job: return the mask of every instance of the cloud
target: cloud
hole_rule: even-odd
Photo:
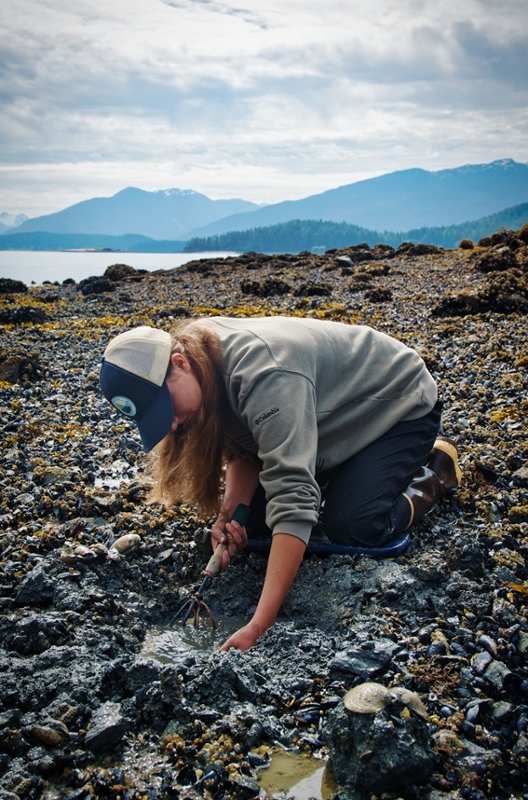
[[[5,0],[0,11],[0,176],[0,210],[44,214],[94,194],[111,194],[129,184],[148,189],[176,187],[196,189],[214,197],[240,195],[264,203],[299,197],[382,172],[414,166],[436,169],[509,157],[527,161],[528,8],[523,0],[478,0],[430,2],[426,0],[325,1],[323,14],[320,0],[247,0],[238,5],[225,0],[111,0]]]
[[[167,5],[177,9],[185,9],[190,10],[194,8],[201,7],[213,13],[239,17],[245,22],[263,29],[267,29],[268,25],[265,21],[263,16],[256,15],[249,9],[242,8],[223,3],[216,2],[213,0],[161,0]]]

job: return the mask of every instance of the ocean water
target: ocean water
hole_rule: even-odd
[[[149,271],[173,269],[191,261],[203,258],[223,258],[237,254],[224,252],[190,253],[135,253],[71,251],[0,251],[0,278],[9,278],[19,280],[26,284],[41,284],[47,281],[60,283],[70,278],[78,282],[91,276],[102,275],[108,266],[118,263],[123,263],[138,269],[145,269]]]

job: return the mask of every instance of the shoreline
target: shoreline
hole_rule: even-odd
[[[434,770],[416,786],[411,777],[403,787],[386,780],[386,795],[446,800],[522,797],[528,753],[528,450],[526,439],[528,340],[528,246],[513,234],[485,247],[454,251],[352,247],[325,254],[269,255],[248,253],[229,259],[193,260],[181,267],[153,273],[124,272],[104,291],[82,294],[79,284],[31,287],[26,293],[0,295],[2,486],[0,657],[0,791],[6,798],[160,797],[258,797],[257,771],[276,745],[326,759],[329,747],[326,737],[350,687],[368,680],[417,692],[428,711],[427,735],[435,760]],[[413,528],[408,553],[382,563],[366,557],[306,558],[274,626],[251,652],[222,654],[208,648],[175,649],[173,664],[141,656],[149,631],[165,626],[200,576],[208,557],[207,524],[190,509],[148,507],[140,481],[145,466],[135,428],[111,412],[98,392],[97,371],[106,341],[131,325],[149,324],[169,329],[179,320],[214,314],[290,314],[374,325],[418,350],[439,382],[444,403],[444,431],[458,441],[464,480],[460,489]],[[208,589],[207,601],[215,615],[245,619],[257,601],[266,563],[261,555],[243,554]],[[133,537],[118,559],[107,558],[104,549],[123,536]],[[386,755],[396,759],[399,726]],[[348,796],[343,785],[333,800]]]

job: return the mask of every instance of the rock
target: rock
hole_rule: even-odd
[[[384,640],[366,642],[359,646],[339,652],[331,662],[329,666],[331,678],[335,679],[340,676],[347,675],[357,676],[365,680],[371,680],[383,674],[399,647],[393,642]]]
[[[4,308],[0,310],[0,323],[5,324],[10,324],[19,325],[23,323],[38,324],[45,322],[49,317],[42,308],[28,305],[26,306],[15,306],[11,308]]]
[[[41,377],[40,366],[40,357],[37,352],[10,351],[0,353],[0,381],[13,384],[17,382],[26,383],[31,383],[37,380]]]
[[[528,245],[528,223],[525,223],[522,227],[518,232],[518,237],[523,243]]]
[[[128,724],[121,712],[121,704],[113,702],[106,702],[97,709],[93,715],[90,728],[86,734],[85,745],[88,749],[95,753],[110,752],[120,744],[128,728]]]
[[[493,660],[491,662],[484,672],[484,677],[498,689],[502,688],[506,679],[512,674],[506,665],[499,661]]]
[[[115,264],[108,266],[104,273],[104,277],[112,281],[117,282],[121,281],[129,277],[138,275],[138,271],[134,267],[124,264]]]
[[[329,750],[333,771],[338,784],[357,794],[361,798],[369,798],[374,794],[396,791],[425,783],[434,770],[437,760],[432,748],[427,722],[420,716],[408,711],[403,703],[396,699],[389,706],[373,715],[350,713],[342,703],[329,714],[327,724],[323,732],[323,739]]]
[[[291,285],[285,281],[277,278],[268,278],[262,281],[242,281],[240,284],[240,289],[243,294],[252,294],[261,297],[267,297],[271,295],[283,295],[289,293],[291,290]]]
[[[443,253],[443,248],[438,246],[421,243],[403,242],[405,243],[400,244],[396,251],[399,255],[403,253],[407,255],[418,256],[429,254]]]
[[[296,288],[294,294],[300,297],[327,296],[331,294],[333,289],[332,283],[324,282],[318,282],[314,281],[312,282],[303,282]]]
[[[55,587],[55,583],[53,579],[47,572],[44,564],[37,564],[27,575],[21,583],[17,592],[15,600],[17,604],[25,606],[34,606],[38,607],[48,604],[53,598]]]
[[[528,737],[523,733],[521,733],[512,749],[513,754],[519,758],[528,759]]]
[[[0,294],[8,294],[23,293],[27,293],[28,289],[26,285],[21,281],[16,280],[7,278],[0,278]]]
[[[501,723],[508,719],[511,715],[514,708],[513,704],[505,701],[500,701],[493,704],[492,713],[492,718],[497,722]]]
[[[511,248],[504,244],[500,244],[486,250],[486,251],[477,257],[475,264],[477,269],[485,273],[494,271],[510,269],[517,266],[515,255]]]
[[[519,638],[517,646],[518,652],[522,654],[527,661],[528,659],[528,632],[524,631],[519,631]]]
[[[380,288],[373,290],[366,293],[366,298],[372,302],[377,303],[383,303],[392,301],[393,297],[393,294],[391,290],[387,288]]]
[[[111,280],[109,278],[96,276],[92,276],[81,281],[80,281],[79,285],[81,292],[84,296],[96,295],[108,292],[115,292],[115,283]]]

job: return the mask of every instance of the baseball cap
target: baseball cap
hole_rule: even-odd
[[[171,357],[171,338],[168,332],[146,326],[139,326],[117,336],[111,340],[105,350],[100,371],[100,384],[103,395],[123,416],[133,420],[138,426],[144,450],[149,451],[170,432],[174,416],[173,404],[167,384],[165,380]]]

